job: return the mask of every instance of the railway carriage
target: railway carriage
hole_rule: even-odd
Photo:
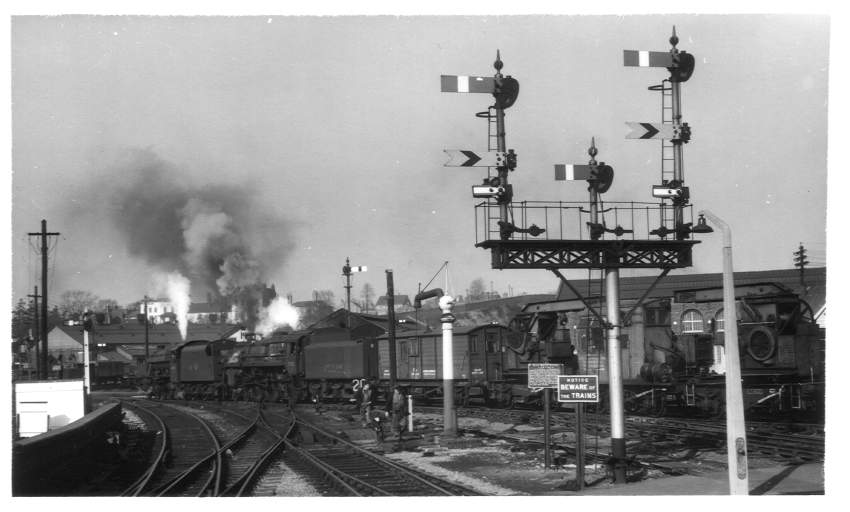
[[[453,376],[456,383],[456,397],[460,403],[467,403],[471,400],[502,403],[506,405],[510,402],[512,385],[506,383],[506,371],[519,367],[516,353],[508,349],[510,330],[505,326],[491,323],[471,326],[457,326],[453,328]],[[400,385],[407,387],[414,396],[427,400],[441,398],[443,391],[442,385],[443,373],[442,330],[429,330],[404,331],[396,334],[396,364],[397,380]],[[390,374],[389,337],[385,335],[377,337],[380,375],[380,380],[389,380]]]

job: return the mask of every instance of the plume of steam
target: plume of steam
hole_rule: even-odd
[[[186,340],[188,324],[188,313],[191,302],[190,295],[190,281],[182,275],[176,272],[154,274],[154,278],[157,289],[157,294],[165,294],[174,309],[174,310],[182,340]]]
[[[259,316],[259,322],[254,330],[263,336],[267,336],[279,328],[286,326],[293,328],[297,328],[299,323],[299,314],[297,309],[291,305],[288,299],[283,297],[276,297],[267,308],[261,310]]]

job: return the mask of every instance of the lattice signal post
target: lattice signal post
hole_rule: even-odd
[[[662,91],[663,123],[627,123],[632,130],[627,138],[662,139],[662,184],[652,187],[652,197],[661,199],[661,203],[607,203],[602,207],[599,195],[608,190],[613,180],[613,167],[595,161],[597,150],[593,139],[589,152],[591,159],[587,165],[555,165],[555,180],[588,180],[590,209],[586,203],[512,201],[513,191],[507,183],[507,174],[516,166],[516,154],[504,150],[504,110],[515,102],[519,84],[509,77],[503,79],[499,71],[503,67],[497,52],[495,78],[451,76],[442,76],[442,92],[492,93],[496,99],[495,116],[490,111],[476,115],[497,120],[496,154],[488,156],[471,151],[448,151],[450,159],[446,166],[497,165],[498,176],[486,178],[481,186],[473,186],[473,197],[486,200],[476,205],[476,246],[491,250],[492,267],[498,269],[544,269],[552,271],[607,328],[612,449],[615,462],[615,482],[624,484],[626,467],[620,339],[619,269],[656,268],[663,271],[640,299],[640,304],[669,270],[692,266],[693,231],[693,215],[683,177],[682,144],[690,140],[690,127],[681,121],[680,84],[691,76],[695,62],[692,55],[679,51],[674,27],[670,41],[673,47],[669,52],[624,51],[624,64],[628,66],[666,67],[671,75],[669,87],[664,84],[649,89]],[[606,315],[602,316],[569,282],[558,269],[604,269],[605,275]],[[508,79],[513,80],[509,87],[503,86]],[[672,169],[664,168],[671,161]]]

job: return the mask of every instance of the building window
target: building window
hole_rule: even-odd
[[[655,308],[647,308],[645,311],[645,326],[670,326],[670,314],[669,309]]]
[[[682,328],[684,333],[699,333],[703,332],[703,319],[701,313],[696,310],[686,310],[682,316]]]
[[[714,319],[715,321],[715,332],[724,332],[724,311],[725,310],[721,309],[716,312]]]

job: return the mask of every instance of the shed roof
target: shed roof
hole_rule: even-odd
[[[146,337],[144,325],[136,323],[123,323],[125,324],[97,325],[91,334],[90,343],[94,344],[101,343],[109,345],[144,345]],[[211,325],[190,323],[187,328],[187,339],[218,339],[230,337],[241,329],[240,325],[218,324]],[[160,324],[158,325],[149,325],[147,339],[148,345],[168,345],[182,343],[182,338],[176,324]],[[82,326],[69,326],[64,325],[56,327],[81,344],[83,343],[83,331]]]
[[[805,269],[805,289],[800,282],[800,273],[798,269],[790,269],[734,272],[734,282],[736,286],[763,283],[777,283],[791,290],[798,295],[817,311],[825,304],[827,280],[825,267]],[[652,298],[672,298],[676,291],[703,289],[722,287],[722,273],[704,273],[700,274],[683,274],[679,275],[669,274],[659,281],[647,297]],[[620,277],[619,284],[620,298],[627,300],[640,298],[662,272],[658,271],[657,275],[649,276]],[[570,284],[586,298],[599,295],[604,289],[604,282],[593,282],[589,292],[587,279],[569,279]],[[561,282],[557,295],[556,300],[568,300],[577,298],[573,292]]]

